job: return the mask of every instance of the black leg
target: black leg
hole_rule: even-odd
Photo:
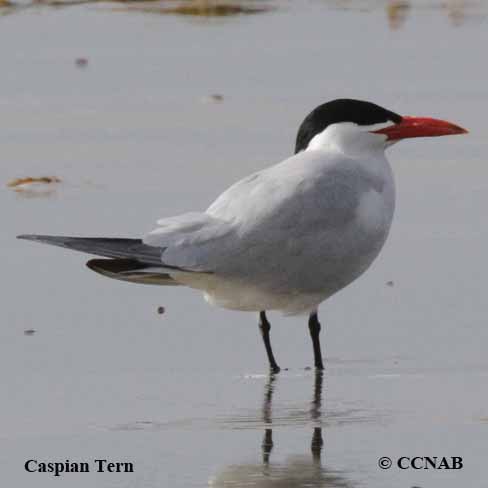
[[[274,373],[277,373],[281,370],[275,360],[272,350],[271,346],[269,333],[271,326],[267,319],[265,311],[261,311],[259,314],[259,328],[260,328],[263,340],[267,354],[271,371]]]
[[[321,325],[318,319],[317,311],[310,315],[308,324],[313,345],[314,357],[314,364],[317,369],[322,370],[324,369],[322,358],[319,335],[321,329]]]

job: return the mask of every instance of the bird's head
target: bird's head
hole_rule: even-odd
[[[437,119],[422,117],[402,116],[370,102],[350,99],[338,99],[318,106],[305,118],[300,127],[297,135],[295,153],[305,150],[335,147],[346,153],[359,153],[383,149],[403,139],[418,137],[432,137],[467,133],[468,131],[447,121]]]

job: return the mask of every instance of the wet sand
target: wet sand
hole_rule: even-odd
[[[207,17],[133,11],[120,4],[99,3],[59,8],[44,6],[0,9],[2,77],[0,97],[0,205],[3,211],[2,326],[0,330],[1,436],[0,465],[5,486],[128,487],[357,487],[486,488],[485,457],[488,434],[487,350],[485,257],[488,240],[485,211],[488,206],[487,132],[488,67],[481,57],[488,40],[488,9],[480,2],[297,2],[251,2],[273,8],[260,14]],[[445,118],[471,129],[469,136],[404,142],[389,150],[398,190],[396,218],[385,250],[364,277],[321,306],[327,374],[320,381],[311,370],[312,351],[304,318],[271,315],[273,346],[279,363],[288,369],[270,381],[254,315],[210,308],[197,292],[178,288],[142,287],[100,278],[85,268],[82,254],[16,241],[19,233],[137,236],[150,229],[158,217],[206,207],[220,191],[241,177],[292,153],[296,128],[306,113],[322,101],[345,96],[368,99],[400,113]],[[99,458],[134,463],[134,473],[69,473],[56,478],[47,473],[25,473],[24,461],[89,461]],[[380,470],[379,457],[462,456],[462,470]],[[6,186],[13,178],[55,176],[62,180],[46,193],[17,192]]]

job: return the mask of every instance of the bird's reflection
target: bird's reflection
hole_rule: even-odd
[[[316,423],[320,422],[322,401],[323,373],[321,370],[316,370],[315,375],[314,388],[310,411],[310,418]],[[271,374],[265,387],[262,411],[263,422],[267,425],[272,425],[272,400],[276,378],[276,374]],[[321,455],[323,446],[322,427],[314,427],[311,443],[312,458],[315,464],[321,464]],[[273,439],[272,428],[266,428],[264,434],[262,443],[263,465],[269,465],[271,452],[274,446]]]
[[[272,454],[276,447],[276,440],[273,439],[272,419],[272,401],[277,382],[277,376],[273,374],[270,375],[264,389],[264,397],[262,407],[262,420],[265,425],[264,433],[261,444],[262,462],[258,464],[237,464],[228,467],[209,481],[209,486],[223,488],[234,487],[277,488],[301,488],[305,486],[313,488],[353,488],[353,484],[340,473],[324,467],[322,462],[324,441],[320,424],[322,409],[323,371],[317,371],[315,375],[312,400],[310,404],[310,418],[314,425],[309,446],[310,454],[306,455],[295,455],[287,458],[284,463],[272,462]]]

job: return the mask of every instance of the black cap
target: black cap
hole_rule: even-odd
[[[308,145],[314,136],[324,131],[329,125],[342,122],[350,122],[365,126],[389,122],[398,123],[402,120],[402,116],[369,102],[351,99],[336,99],[316,107],[313,111],[309,113],[300,126],[297,134],[295,152],[295,154],[307,148]]]

